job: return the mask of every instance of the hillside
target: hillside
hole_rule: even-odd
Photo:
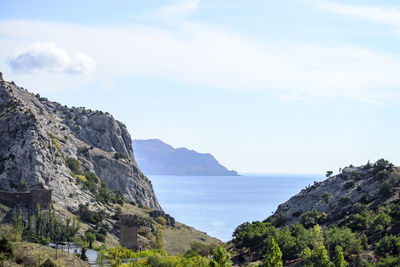
[[[205,153],[201,153],[185,148],[175,148],[157,139],[151,139],[149,140],[133,140],[133,145],[135,152],[136,160],[140,168],[145,174],[154,175],[183,175],[206,176],[234,176],[238,175],[236,171],[229,170],[218,162],[211,154]]]
[[[160,217],[171,218],[162,211],[149,179],[140,171],[135,160],[130,136],[124,124],[114,119],[110,114],[99,111],[94,111],[83,108],[68,107],[31,93],[14,83],[0,80],[0,191],[12,192],[39,189],[52,189],[52,205],[56,213],[55,218],[61,222],[77,217],[80,221],[79,239],[87,239],[88,234],[94,233],[97,245],[105,244],[116,247],[120,236],[119,220],[120,214],[136,214],[144,220],[144,232],[139,233],[139,239],[146,249],[151,247],[158,226],[157,217],[150,217],[150,211],[157,211]],[[179,223],[174,226],[165,225],[165,249],[170,253],[181,253],[190,248],[190,242],[195,241],[206,243],[214,243],[219,241],[197,230]],[[0,223],[10,223],[15,215],[10,204],[3,199],[0,204]],[[24,228],[29,225],[33,211],[23,211]],[[47,218],[53,213],[45,211],[42,215]],[[41,224],[45,229],[48,221],[42,220]],[[173,236],[182,236],[185,242]]]
[[[248,263],[262,262],[266,259],[268,252],[268,245],[276,241],[281,250],[284,266],[300,266],[314,264],[314,266],[329,266],[329,262],[337,263],[338,257],[348,262],[352,266],[400,266],[400,228],[398,224],[400,217],[400,168],[383,159],[373,163],[357,167],[351,166],[345,168],[337,175],[328,178],[321,182],[315,182],[313,186],[308,186],[296,195],[280,205],[274,214],[262,222],[245,223],[237,227],[233,234],[234,238],[231,243],[235,261],[241,264]]]

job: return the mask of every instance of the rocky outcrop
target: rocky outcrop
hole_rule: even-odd
[[[366,204],[371,208],[375,208],[384,203],[385,199],[382,198],[381,194],[382,182],[391,177],[398,177],[400,170],[388,162],[382,159],[378,161],[373,165],[369,164],[357,167],[351,166],[343,169],[340,174],[331,177],[321,182],[315,182],[304,189],[284,203],[280,204],[275,212],[269,219],[274,218],[280,220],[279,226],[290,225],[296,222],[300,222],[304,214],[315,209],[321,216],[320,224],[336,222],[340,219],[343,218],[355,203],[360,202]]]
[[[156,218],[160,217],[164,218],[169,226],[175,227],[175,219],[173,217],[161,210],[154,210],[150,212],[150,217],[154,219],[158,219]]]
[[[131,137],[124,124],[114,119],[110,114],[99,111],[93,111],[83,108],[68,107],[31,93],[20,87],[0,79],[0,190],[12,191],[19,182],[25,181],[31,189],[52,189],[54,200],[66,207],[76,208],[80,203],[96,203],[95,195],[81,187],[67,162],[69,158],[75,160],[80,164],[83,171],[96,174],[112,190],[119,190],[128,200],[158,210],[162,210],[153,191],[151,182],[144,176],[137,166],[132,149]]]
[[[133,140],[133,144],[137,162],[140,168],[145,174],[154,175],[178,175],[211,176],[236,176],[239,174],[236,171],[230,170],[220,164],[211,154],[205,153],[199,153],[195,151],[184,148],[175,148],[157,139],[151,139],[149,140]]]

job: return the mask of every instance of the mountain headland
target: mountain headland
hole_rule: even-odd
[[[80,234],[84,240],[92,232],[98,245],[104,244],[115,246],[119,243],[120,231],[120,215],[125,214],[139,216],[140,220],[138,239],[145,249],[151,247],[159,224],[164,228],[164,249],[170,253],[182,253],[189,249],[191,241],[199,241],[205,244],[220,242],[193,228],[177,222],[162,210],[149,179],[143,174],[137,165],[132,147],[132,139],[125,125],[106,112],[89,110],[83,107],[68,107],[52,101],[37,94],[33,94],[11,82],[4,81],[0,73],[0,194],[0,219],[2,223],[12,222],[10,215],[17,213],[12,201],[7,201],[7,197],[10,192],[20,193],[17,197],[51,189],[52,208],[61,220],[75,217],[79,219],[81,227]],[[25,228],[34,211],[22,212]],[[48,216],[53,216],[50,209]]]
[[[223,166],[209,153],[201,153],[185,148],[175,148],[158,139],[150,139],[148,140],[133,140],[133,144],[136,160],[139,167],[145,174],[154,175],[172,175],[205,176],[236,176],[238,175],[236,171],[230,170]]]

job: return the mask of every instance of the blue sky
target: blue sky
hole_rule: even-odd
[[[399,145],[400,29],[400,4],[396,1],[324,1],[302,0],[260,1],[228,1],[178,0],[169,1],[1,1],[2,11],[0,15],[0,69],[7,80],[14,80],[17,84],[64,104],[108,111],[127,125],[133,137],[140,139],[158,138],[176,147],[186,147],[202,152],[211,152],[223,165],[241,172],[303,173],[320,173],[352,164],[358,165],[384,157],[396,164],[400,163]]]

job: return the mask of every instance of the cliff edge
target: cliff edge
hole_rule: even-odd
[[[127,200],[139,205],[146,206],[154,210],[162,210],[154,192],[151,183],[142,173],[137,166],[132,149],[131,137],[124,124],[114,119],[110,114],[83,108],[68,107],[31,93],[12,82],[5,82],[0,75],[0,190],[13,191],[20,184],[25,184],[31,189],[53,189],[53,200],[67,208],[77,208],[79,204],[96,203],[103,187],[98,184],[105,184],[110,191],[119,191]],[[93,183],[97,184],[94,188]]]

